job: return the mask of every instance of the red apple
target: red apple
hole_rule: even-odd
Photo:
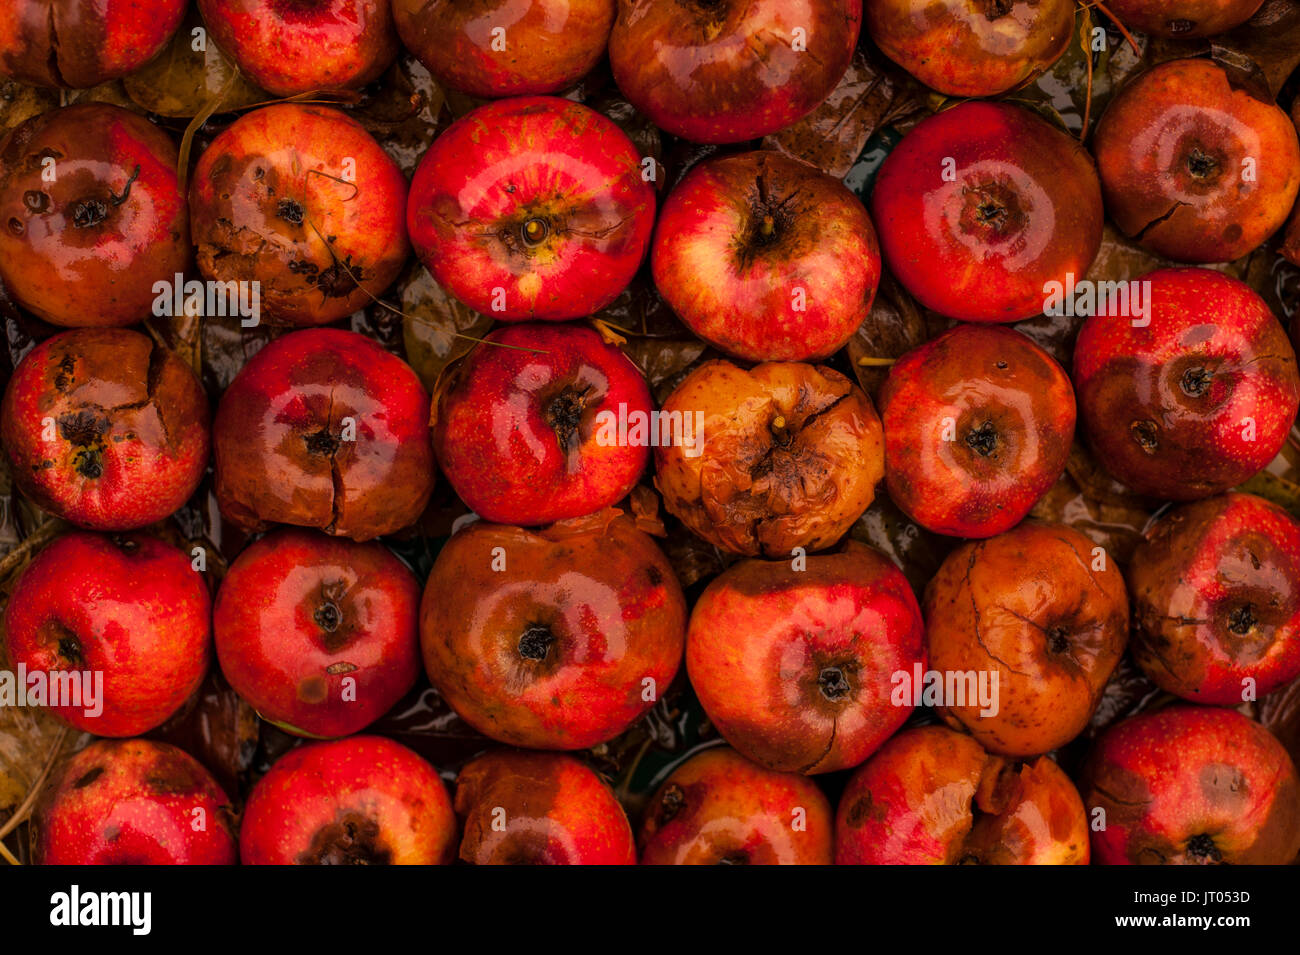
[[[539,525],[596,512],[627,496],[646,467],[653,436],[649,388],[640,371],[624,354],[589,328],[531,324],[497,329],[450,373],[433,413],[432,437],[439,464],[461,499],[483,518],[500,523]],[[617,423],[628,421],[626,435],[618,434]],[[640,420],[640,433],[631,429]]]
[[[826,358],[844,345],[869,313],[880,278],[880,257],[875,232],[864,206],[841,182],[804,163],[771,151],[757,151],[703,161],[695,166],[669,196],[658,223],[652,254],[653,279],[667,302],[696,335],[742,360],[814,360]]]
[[[362,541],[409,526],[422,514],[434,484],[434,464],[426,428],[430,399],[413,369],[364,335],[336,329],[310,329],[286,335],[271,342],[246,363],[223,395],[214,424],[215,490],[223,514],[242,528],[256,529],[272,521],[311,527]]]
[[[212,282],[260,282],[260,307],[270,319],[298,326],[335,322],[372,303],[396,278],[408,257],[409,245],[403,227],[407,185],[401,169],[359,122],[337,109],[310,105],[278,104],[246,113],[218,135],[200,157],[189,189],[193,240],[201,273]]]
[[[391,551],[377,543],[359,543],[303,529],[275,530],[246,548],[231,566],[218,592],[213,621],[218,659],[229,684],[267,720],[295,734],[334,738],[360,731],[389,710],[413,686],[419,672],[418,631],[419,584],[412,573]]]
[[[237,862],[235,829],[230,800],[210,773],[191,756],[170,744],[141,739],[116,741],[96,740],[61,764],[46,784],[35,808],[31,828],[32,859],[40,865],[231,865]]]
[[[872,218],[878,228],[886,266],[918,301],[945,316],[966,321],[1003,322],[1021,320],[1043,312],[1045,284],[1085,276],[1099,248],[1103,223],[1100,185],[1090,157],[1074,139],[1026,109],[996,102],[964,102],[919,122],[888,155],[878,173],[871,199]]]
[[[1262,6],[1263,0],[1108,0],[1107,5],[1111,12],[1129,28],[1154,36],[1180,39],[1211,36],[1226,32],[1248,20]]]
[[[1286,750],[1266,729],[1232,710],[1186,705],[1177,705],[1129,718],[1107,730],[1097,742],[1084,769],[1082,789],[1090,817],[1097,821],[1092,834],[1092,854],[1099,864],[1213,864],[1282,865],[1292,862],[1300,850],[1300,778]]]
[[[913,710],[911,697],[901,706],[891,699],[896,674],[924,664],[923,627],[919,606],[905,577],[888,559],[863,544],[848,540],[838,553],[810,556],[798,562],[747,560],[734,564],[711,582],[695,605],[690,619],[686,657],[691,684],[712,725],[743,755],[770,769],[811,773],[830,772],[859,764],[905,722]]]
[[[460,859],[475,865],[625,865],[637,863],[631,828],[623,809],[608,786],[596,773],[572,756],[499,749],[470,761],[458,774],[454,809],[464,821],[464,834],[460,844]]]
[[[643,175],[641,157],[629,137],[610,120],[581,104],[552,97],[523,97],[488,104],[464,116],[440,135],[422,159],[412,182],[406,223],[417,254],[441,287],[474,310],[504,321],[572,319],[589,315],[609,305],[630,282],[646,254],[654,222],[654,191]]]
[[[1098,314],[1084,321],[1075,345],[1073,374],[1082,418],[1096,455],[1109,472],[1140,494],[1183,501],[1207,496],[1240,484],[1264,468],[1282,447],[1300,404],[1300,378],[1288,335],[1261,297],[1245,283],[1209,269],[1160,269],[1138,279],[1150,285],[1144,320]]]
[[[302,745],[281,757],[254,787],[245,806],[240,833],[240,856],[245,865],[422,865],[450,863],[454,857],[457,825],[447,788],[433,767],[411,750],[386,738],[362,735],[334,741]]]
[[[639,837],[642,865],[754,864],[759,865],[829,865],[832,860],[832,810],[821,790],[804,776],[764,769],[726,747],[716,747],[700,752],[677,767],[656,792],[647,809]]]
[[[57,334],[33,348],[13,372],[0,407],[0,439],[19,489],[39,506],[75,524],[98,530],[129,530],[162,520],[180,508],[196,490],[208,461],[208,400],[190,367],[146,335],[123,329],[81,329]]]
[[[789,126],[815,109],[834,89],[849,66],[861,26],[862,0],[622,0],[609,42],[610,64],[616,81],[626,98],[658,127],[696,143],[731,143],[757,139]]]
[[[668,687],[680,666],[685,641],[686,605],[672,567],[651,538],[623,513],[613,509],[535,531],[477,521],[454,535],[439,553],[424,590],[420,628],[425,667],[432,683],[463,720],[491,738],[525,748],[569,750],[587,748],[614,738],[649,710]]]
[[[1076,415],[1073,389],[1066,373],[1049,354],[1020,332],[996,326],[961,325],[906,353],[892,368],[879,396],[886,441],[886,479],[891,499],[916,522],[935,532],[970,538],[989,537],[1018,524],[1064,472],[1073,439]]]

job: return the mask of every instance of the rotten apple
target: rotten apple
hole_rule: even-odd
[[[1157,37],[1180,39],[1207,37],[1226,32],[1248,20],[1262,6],[1263,0],[1108,0],[1107,6],[1114,15],[1129,28]]]

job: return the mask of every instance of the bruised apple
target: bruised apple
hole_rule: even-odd
[[[1263,0],[1108,0],[1107,6],[1118,19],[1130,28],[1153,36],[1180,39],[1206,37],[1226,32],[1248,20],[1262,6]]]

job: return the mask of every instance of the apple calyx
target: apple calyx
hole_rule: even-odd
[[[1253,604],[1248,602],[1233,609],[1228,616],[1228,629],[1235,634],[1244,636],[1252,632],[1260,621],[1255,616]]]
[[[317,830],[307,851],[298,858],[299,864],[328,865],[387,865],[391,863],[392,853],[380,838],[378,822],[353,810],[339,813],[334,821]]]
[[[521,635],[518,644],[518,652],[522,659],[538,662],[544,661],[547,657],[551,647],[555,641],[555,636],[549,627],[543,624],[530,624]]]
[[[107,201],[96,197],[88,197],[73,204],[71,220],[74,227],[79,229],[95,227],[108,219],[112,208],[119,206],[128,199],[132,186],[141,172],[141,166],[136,164],[120,195],[114,194],[110,188]]]
[[[74,446],[73,467],[78,474],[85,478],[96,479],[103,475],[103,454],[105,446],[102,436],[108,432],[110,423],[106,415],[101,412],[85,409],[61,415],[58,421],[59,431],[63,438]]]
[[[970,449],[985,458],[996,457],[996,451],[1000,443],[1000,437],[991,420],[986,420],[979,425],[970,429],[965,435],[964,442]]]
[[[1188,840],[1185,849],[1187,855],[1200,864],[1221,864],[1223,860],[1222,853],[1215,844],[1213,839],[1208,833],[1201,833]]]
[[[991,181],[980,185],[963,187],[963,204],[959,219],[961,230],[969,234],[984,234],[989,241],[1022,231],[1027,217],[1021,205],[1019,197],[1011,186],[1004,182]]]
[[[850,695],[852,689],[844,668],[837,665],[823,667],[818,676],[818,687],[822,695],[830,702],[840,702]]]
[[[555,432],[560,449],[568,454],[576,451],[579,435],[579,430],[583,415],[589,403],[592,387],[588,386],[579,389],[572,385],[566,385],[555,396],[545,403],[542,414],[547,425]]]

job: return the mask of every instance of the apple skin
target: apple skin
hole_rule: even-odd
[[[273,0],[198,0],[198,7],[213,38],[251,82],[280,98],[317,90],[359,88],[378,78],[396,58],[400,48],[388,0],[315,0],[308,4]]]
[[[990,537],[1019,523],[1064,472],[1074,434],[1076,411],[1073,389],[1067,374],[1047,352],[1016,330],[995,326],[961,325],[908,352],[891,369],[879,397],[886,442],[886,479],[890,497],[911,519],[935,532],[967,538]]]
[[[998,713],[981,717],[979,702],[938,707],[942,717],[955,727],[963,727],[986,749],[995,754],[1024,757],[1046,753],[1074,739],[1085,728],[1125,648],[1129,624],[1129,609],[1123,576],[1106,553],[1096,554],[1090,539],[1062,524],[1025,522],[1008,532],[985,540],[969,542],[951,552],[926,588],[923,610],[929,666],[936,671],[990,671],[998,673]]]
[[[848,69],[861,27],[862,0],[621,0],[609,43],[610,65],[617,85],[632,105],[660,128],[692,142],[718,144],[757,139],[786,128],[811,112],[830,94]],[[795,50],[795,29],[802,29],[806,49]]]
[[[632,518],[613,508],[535,531],[477,521],[454,535],[438,554],[424,591],[420,624],[421,646],[429,679],[453,710],[478,731],[503,743],[536,749],[569,750],[588,748],[614,738],[648,711],[668,687],[680,667],[685,641],[687,616],[685,600],[670,563],[648,535],[638,530]],[[646,680],[653,680],[648,699]]]
[[[679,765],[658,789],[649,804],[639,833],[642,865],[702,865],[725,864],[778,865],[830,865],[833,851],[831,806],[819,788],[805,776],[764,769],[726,746],[704,750]],[[796,829],[793,824],[801,817],[806,828]]]
[[[1282,508],[1252,494],[1232,493],[1186,504],[1161,517],[1147,532],[1129,563],[1128,581],[1134,604],[1133,657],[1150,679],[1163,689],[1194,702],[1231,705],[1243,703],[1244,679],[1251,678],[1255,696],[1262,696],[1300,676],[1300,525]]]
[[[341,329],[309,329],[285,335],[268,344],[245,364],[221,398],[214,424],[215,490],[222,513],[238,526],[253,531],[273,522],[313,527],[361,542],[414,524],[423,512],[434,486],[435,469],[426,429],[430,400],[413,368],[365,336]],[[345,419],[351,419],[356,431],[351,441]]]
[[[32,859],[39,865],[236,865],[237,845],[231,802],[209,771],[188,754],[170,744],[143,739],[95,740],[57,767],[37,801],[31,824]],[[203,811],[204,827],[196,828],[196,809]]]
[[[1088,822],[1079,793],[1057,764],[1045,755],[1020,765],[987,753],[970,737],[940,726],[921,726],[895,735],[850,778],[836,811],[836,863],[843,865],[882,865],[965,864],[1086,865],[1089,860]]]
[[[795,546],[817,551],[835,544],[870,505],[884,470],[884,440],[880,421],[866,393],[830,367],[781,362],[765,363],[746,370],[726,361],[713,360],[697,366],[663,403],[664,414],[701,415],[702,447],[694,457],[682,443],[655,448],[656,484],[667,510],[700,538],[734,554],[789,559]]]
[[[456,779],[455,810],[465,823],[459,854],[460,860],[477,865],[635,865],[636,849],[627,816],[607,784],[587,765],[568,755],[497,749],[474,759],[463,768]],[[503,809],[505,831],[493,828]]]
[[[655,284],[671,307],[697,336],[742,360],[822,360],[842,348],[869,313],[882,273],[876,234],[863,204],[839,181],[808,165],[773,151],[756,151],[702,161],[693,167],[668,198],[660,217],[652,250],[652,270]]]
[[[1097,457],[1110,473],[1141,495],[1189,501],[1223,491],[1244,482],[1269,464],[1283,445],[1300,404],[1300,382],[1294,353],[1286,332],[1260,296],[1246,283],[1209,269],[1181,268],[1152,271],[1136,280],[1150,282],[1148,327],[1133,327],[1131,318],[1095,315],[1085,320],[1075,343],[1073,373],[1080,414]]]
[[[282,324],[315,325],[337,321],[368,305],[394,281],[405,264],[410,248],[403,226],[408,184],[399,166],[358,122],[335,108],[280,103],[249,112],[221,132],[199,158],[190,186],[191,227],[199,269],[208,281],[260,281],[262,316]],[[356,182],[338,181],[352,171]]]
[[[558,321],[587,316],[609,305],[634,277],[649,248],[655,211],[654,188],[642,178],[641,156],[627,135],[608,118],[578,103],[553,97],[529,96],[490,103],[462,117],[438,137],[420,162],[412,182],[406,224],[417,254],[441,287],[472,309],[501,321]]]
[[[15,300],[40,318],[63,327],[122,326],[150,317],[157,281],[173,282],[190,261],[188,207],[176,177],[177,151],[169,136],[142,116],[112,104],[86,103],[40,113],[19,125],[0,141],[0,266],[0,277]],[[49,168],[56,169],[57,180],[48,183],[42,178]],[[43,165],[44,157],[57,157],[53,167]]]
[[[50,707],[51,712],[72,728],[108,737],[133,737],[155,728],[180,709],[202,682],[211,656],[211,600],[202,574],[194,570],[186,553],[155,538],[143,535],[105,535],[75,530],[59,536],[38,553],[20,577],[5,608],[5,643],[9,659],[30,671],[91,671],[103,673],[102,714],[86,715],[84,706]]]
[[[1226,32],[1246,21],[1260,8],[1264,0],[1112,0],[1108,0],[1107,6],[1115,16],[1129,28],[1153,36],[1178,39],[1185,39],[1211,36]]]
[[[50,88],[84,89],[126,76],[153,59],[164,48],[181,23],[189,2],[185,0],[9,0],[0,9],[0,74],[22,83]]]
[[[920,0],[871,0],[864,5],[866,28],[883,53],[926,85],[946,95],[966,97],[995,96],[1020,86],[1052,66],[1067,48],[1075,25],[1073,0],[1014,0],[989,3],[982,0],[943,0],[937,4]]]
[[[888,155],[877,174],[870,205],[887,268],[919,302],[947,317],[970,322],[1012,322],[1043,313],[1045,283],[1084,277],[1100,247],[1103,224],[1101,189],[1090,155],[1072,138],[1028,110],[1000,102],[966,101],[919,122]]]
[[[590,328],[529,324],[499,328],[478,345],[451,371],[439,395],[431,423],[433,445],[442,470],[464,503],[486,520],[507,524],[540,525],[593,513],[619,501],[633,489],[649,461],[649,449],[643,444],[601,443],[609,437],[597,419],[626,407],[629,416],[650,415],[652,403],[647,382],[629,358]]]
[[[251,704],[262,718],[296,735],[332,738],[358,732],[387,712],[413,686],[420,670],[418,643],[419,584],[412,572],[390,551],[378,543],[359,543],[306,530],[284,527],[250,544],[233,562],[219,589],[214,610],[215,645],[223,673],[236,692]]]
[[[1098,807],[1105,811],[1105,828],[1092,833],[1092,858],[1099,864],[1289,864],[1300,851],[1300,779],[1286,750],[1266,729],[1233,710],[1180,704],[1129,718],[1107,730],[1096,743],[1084,767],[1081,788],[1090,817]]]
[[[27,497],[44,509],[79,526],[99,530],[131,530],[162,520],[178,510],[194,493],[206,468],[209,446],[207,397],[193,372],[178,357],[146,335],[126,329],[78,329],[55,335],[33,348],[14,371],[0,405],[0,444],[6,452],[16,484]],[[44,440],[46,418],[55,423],[54,439]]]
[[[469,6],[457,0],[392,0],[394,20],[403,43],[442,85],[478,97],[526,96],[566,90],[592,70],[604,55],[615,14],[616,0],[482,0]],[[506,31],[504,50],[493,50],[492,28],[498,26]]]
[[[1232,261],[1254,250],[1283,225],[1300,191],[1300,141],[1288,116],[1273,102],[1261,102],[1244,89],[1232,85],[1226,70],[1208,59],[1167,60],[1136,77],[1114,97],[1100,120],[1093,140],[1107,211],[1121,231],[1157,254],[1179,262],[1208,263]],[[1244,175],[1247,167],[1253,169],[1253,180]]]
[[[847,541],[838,553],[807,556],[805,568],[795,571],[788,561],[745,560],[731,566],[711,582],[693,608],[688,631],[686,661],[691,684],[713,726],[740,753],[771,770],[813,774],[859,765],[907,720],[914,707],[891,703],[892,674],[924,664],[923,625],[919,606],[905,577],[886,557],[856,541]]]

